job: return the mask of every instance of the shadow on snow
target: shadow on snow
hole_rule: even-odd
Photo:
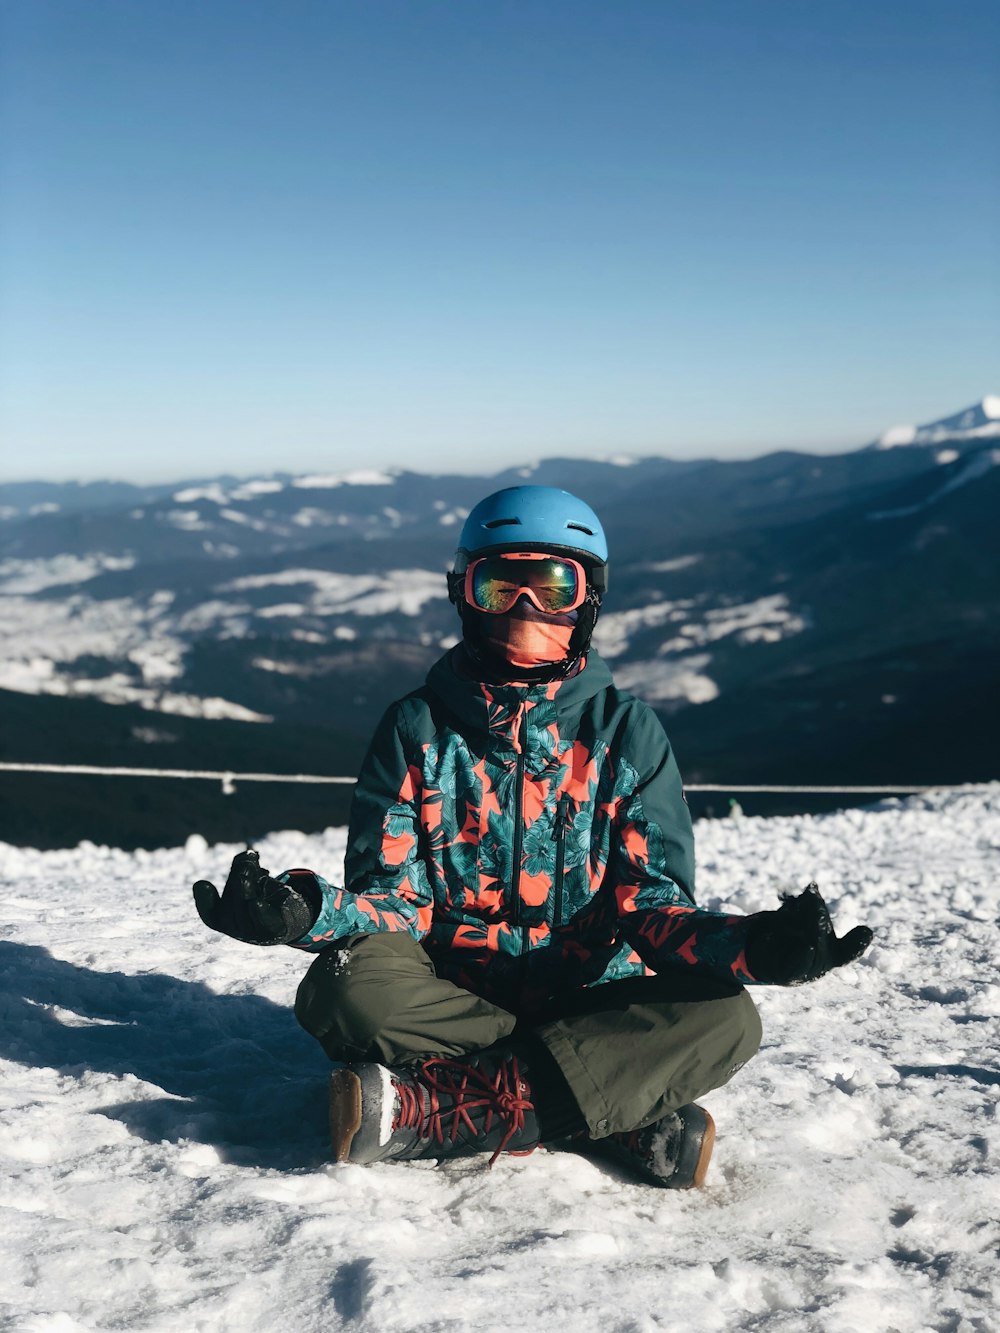
[[[315,1043],[298,1026],[290,1009],[256,995],[218,995],[203,984],[154,973],[98,972],[57,959],[44,947],[0,941],[0,1056],[26,1066],[48,1067],[69,1078],[92,1070],[120,1077],[131,1075],[148,1086],[120,1104],[97,1107],[98,1113],[122,1121],[133,1134],[152,1142],[186,1139],[216,1146],[225,1161],[281,1169],[315,1165],[326,1157],[325,1108],[327,1062]],[[150,1088],[162,1091],[166,1096],[150,1096]]]

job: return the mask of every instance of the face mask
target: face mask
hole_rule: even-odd
[[[522,600],[504,615],[488,615],[481,613],[476,616],[477,627],[484,642],[496,656],[516,667],[536,667],[563,660],[569,651],[569,644],[577,618],[575,611],[562,615],[547,615]]]

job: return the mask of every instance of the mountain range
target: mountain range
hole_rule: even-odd
[[[415,685],[457,632],[444,581],[464,514],[488,490],[526,482],[561,486],[582,496],[602,515],[612,553],[610,587],[594,641],[620,682],[658,708],[690,783],[927,784],[995,778],[1000,712],[995,708],[1000,612],[1000,397],[920,427],[895,427],[864,448],[820,456],[787,450],[744,461],[550,459],[488,478],[395,471],[195,479],[167,485],[25,482],[0,485],[0,760],[353,775],[382,708]],[[350,788],[243,786],[231,797],[193,782],[0,775],[0,839],[43,846],[89,840],[155,846],[194,831],[236,839],[289,825],[310,829],[343,820]],[[781,797],[747,808],[792,809]]]

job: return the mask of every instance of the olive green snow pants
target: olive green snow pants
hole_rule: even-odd
[[[518,1032],[539,1038],[555,1059],[594,1138],[648,1123],[724,1084],[758,1049],[762,1029],[755,1005],[740,985],[682,972],[615,982],[566,995],[564,1002],[535,1022],[515,1015],[436,975],[426,952],[408,934],[380,933],[349,937],[319,954],[300,985],[294,1010],[301,1025],[321,1042],[330,1059],[404,1064],[435,1056],[458,1056],[485,1048]]]

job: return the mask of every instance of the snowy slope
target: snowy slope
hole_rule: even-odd
[[[731,1085],[707,1098],[720,1134],[706,1191],[679,1196],[633,1184],[581,1158],[540,1152],[487,1169],[479,1162],[335,1168],[324,1160],[323,1056],[297,1029],[289,1007],[306,960],[290,950],[257,950],[208,934],[196,919],[187,885],[206,872],[222,877],[234,850],[191,839],[187,847],[137,854],[92,847],[46,853],[0,846],[3,892],[0,1328],[31,1333],[121,1329],[223,1332],[547,1329],[564,1320],[576,1330],[786,1330],[986,1333],[999,1327],[1000,991],[997,932],[1000,783],[826,816],[699,824],[700,900],[750,911],[774,905],[777,891],[819,879],[841,928],[866,920],[877,929],[876,944],[862,962],[801,990],[757,990],[765,1025],[765,1048]],[[318,836],[275,834],[260,849],[270,867],[311,864],[336,876],[344,848],[342,830]]]

